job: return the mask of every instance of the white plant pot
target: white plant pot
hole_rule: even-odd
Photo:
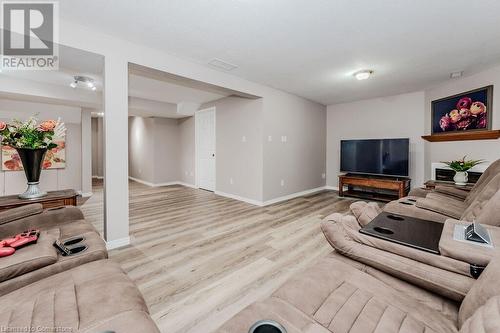
[[[468,173],[464,171],[465,172],[460,172],[456,171],[454,178],[453,178],[456,185],[466,185],[468,181]]]

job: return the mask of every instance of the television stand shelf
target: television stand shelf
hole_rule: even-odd
[[[371,175],[353,174],[348,173],[348,174],[339,175],[339,197],[347,196],[387,202],[401,198],[407,195],[410,189],[411,179],[404,177],[396,177]],[[347,186],[347,190],[343,189]]]

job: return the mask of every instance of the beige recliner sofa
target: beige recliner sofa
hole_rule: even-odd
[[[305,271],[293,277],[267,299],[254,303],[237,314],[216,332],[227,333],[246,332],[256,322],[264,319],[277,321],[290,333],[368,333],[372,332],[381,333],[391,332],[408,333],[420,332],[431,333],[495,333],[500,331],[500,286],[498,282],[500,275],[500,258],[496,258],[488,266],[479,279],[475,281],[461,303],[459,303],[400,280],[373,268],[348,259],[336,253],[332,253]]]
[[[473,196],[469,196],[466,201],[455,200],[447,198],[443,198],[433,193],[428,194],[425,198],[408,197],[390,202],[384,206],[383,210],[393,214],[416,217],[421,219],[439,222],[443,222],[449,218],[471,221],[478,218],[482,210],[489,206],[498,204],[499,197],[500,183],[500,172],[494,176],[484,185],[480,191],[475,192]],[[491,225],[500,225],[500,220],[494,219],[489,219],[482,222]]]
[[[107,253],[104,242],[91,224],[83,219],[81,211],[75,207],[45,210],[39,205],[30,205],[0,213],[0,238],[13,235],[30,228],[41,229],[41,234],[37,243],[18,250],[15,254],[9,257],[0,258],[0,329],[6,332],[118,332],[123,333],[150,332],[160,332],[149,315],[144,299],[137,288],[118,265],[107,259]],[[84,238],[83,243],[89,248],[72,256],[62,256],[52,245],[56,239],[64,240],[75,236]]]

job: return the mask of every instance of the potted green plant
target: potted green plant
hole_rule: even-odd
[[[15,149],[20,157],[27,180],[28,187],[25,193],[18,195],[23,199],[33,199],[45,196],[47,193],[39,189],[39,182],[42,166],[46,152],[57,147],[53,140],[54,137],[64,137],[66,129],[64,125],[61,121],[48,120],[40,122],[34,116],[23,122],[18,120],[13,120],[10,123],[0,122],[0,128],[1,144],[5,146],[9,146]]]
[[[465,160],[466,156],[465,156],[460,160],[456,160],[452,161],[442,162],[455,171],[455,175],[453,179],[454,179],[456,185],[460,185],[462,186],[467,184],[468,180],[468,175],[467,171],[479,164],[484,162],[484,160]]]

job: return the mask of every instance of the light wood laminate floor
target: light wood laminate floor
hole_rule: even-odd
[[[319,223],[324,216],[334,212],[346,212],[352,200],[338,198],[336,192],[327,191],[262,208],[216,195],[210,192],[179,186],[172,186],[152,188],[130,181],[130,229],[132,246],[110,252],[110,258],[119,263],[138,286],[146,299],[152,316],[163,333],[197,332],[204,333],[216,332],[217,328],[236,313],[254,301],[267,297],[293,274],[306,268],[331,251],[319,228]],[[102,186],[96,185],[95,195],[82,205],[85,216],[102,231]]]

